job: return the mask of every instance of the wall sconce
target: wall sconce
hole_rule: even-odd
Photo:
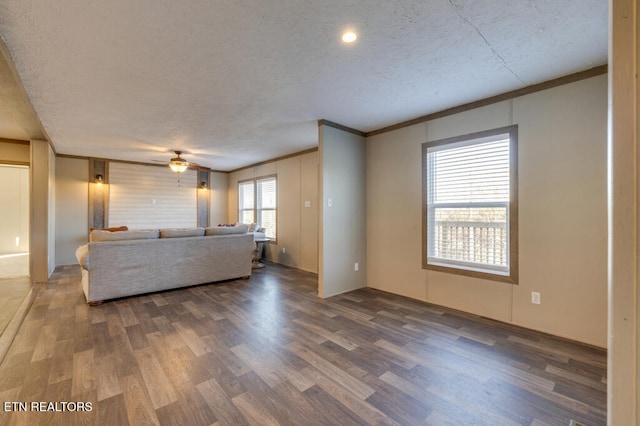
[[[207,183],[204,181],[203,180],[200,184],[200,189],[207,189]]]
[[[98,173],[95,177],[95,182],[99,185],[101,185],[102,184],[104,180],[103,179],[103,175],[99,174]]]

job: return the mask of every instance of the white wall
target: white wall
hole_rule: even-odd
[[[606,216],[606,171],[607,85],[604,75],[371,137],[367,141],[367,274],[370,287],[454,308],[600,346],[606,346],[607,303]],[[520,283],[514,285],[421,269],[422,188],[421,183],[421,143],[504,126],[511,124],[519,125],[519,245]],[[531,305],[531,291],[541,292],[542,305]]]
[[[237,221],[238,213],[238,201],[237,186],[239,181],[269,175],[277,175],[277,242],[265,244],[265,258],[271,261],[312,272],[318,272],[318,220],[318,152],[310,152],[252,167],[235,172],[229,174],[228,189],[228,221],[232,223]],[[309,207],[304,206],[308,200]],[[284,247],[285,253],[281,252]]]
[[[198,184],[196,171],[191,169],[179,174],[172,171],[167,167],[149,166],[111,161],[109,165],[109,197],[107,226],[113,227],[126,225],[131,229],[142,229],[184,227],[197,227],[197,190]]]
[[[86,244],[88,236],[89,221],[88,214],[88,193],[89,161],[85,159],[58,157],[56,163],[56,265],[77,264],[74,251],[81,245]]]
[[[29,252],[29,166],[24,166],[0,165],[0,204],[2,207],[0,210],[0,254],[25,253]]]
[[[366,153],[365,138],[324,124],[319,128],[319,145],[321,180],[320,199],[322,203],[320,207],[319,266],[319,296],[325,298],[366,286],[367,263],[366,226],[366,170],[365,161]],[[357,262],[360,270],[356,271],[354,267]]]

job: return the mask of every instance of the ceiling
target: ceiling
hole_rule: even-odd
[[[318,146],[317,120],[322,118],[365,132],[607,63],[608,1],[599,0],[519,0],[367,0],[279,1],[145,0],[73,0],[46,3],[39,0],[4,0],[0,6],[0,32],[35,111],[58,153],[146,162],[170,160],[172,149],[186,150],[185,158],[216,170],[229,170]],[[354,44],[344,45],[338,37],[345,28],[353,28],[360,36]],[[7,121],[0,103],[0,137]]]

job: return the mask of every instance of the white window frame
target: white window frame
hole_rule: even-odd
[[[277,233],[278,229],[277,222],[277,175],[269,175],[243,180],[238,182],[238,222],[243,218],[242,212],[246,210],[253,210],[253,220],[257,225],[258,229],[263,227],[261,221],[261,212],[266,211],[274,211],[276,220],[275,221],[275,235],[269,238],[274,241],[277,241]],[[276,193],[275,208],[262,208],[262,201],[258,192],[258,182],[267,180],[275,180]],[[242,209],[240,194],[240,186],[248,184],[249,183],[253,185],[253,193],[254,197],[252,209]]]
[[[517,160],[518,156],[517,145],[517,125],[505,127],[424,143],[422,145],[423,201],[423,226],[422,263],[423,269],[439,271],[517,284],[518,280],[518,187]],[[507,134],[509,138],[509,201],[488,201],[468,203],[434,203],[432,192],[429,188],[429,168],[434,166],[429,164],[428,152],[439,150],[445,150],[499,139]],[[435,210],[445,208],[482,208],[484,207],[501,207],[506,209],[507,255],[507,266],[491,265],[437,258],[431,256],[435,242],[433,235],[429,235],[429,229],[435,229]]]

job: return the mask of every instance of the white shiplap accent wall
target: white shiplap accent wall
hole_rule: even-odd
[[[126,163],[109,162],[109,199],[108,226],[118,226],[125,225],[132,229],[138,229],[184,227],[197,227],[197,191],[196,184],[197,178],[195,170],[189,170],[180,174],[174,173],[167,167],[146,166]]]

